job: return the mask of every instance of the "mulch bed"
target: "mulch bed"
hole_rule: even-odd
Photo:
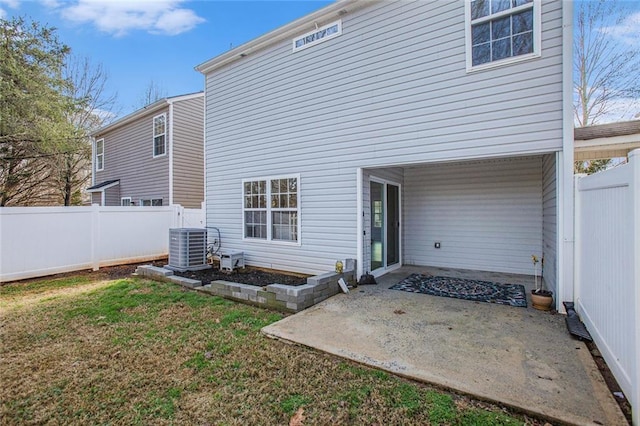
[[[237,269],[232,272],[220,271],[218,263],[214,262],[212,268],[200,271],[174,272],[175,275],[186,277],[199,280],[205,285],[216,280],[223,280],[263,287],[267,285],[275,283],[296,286],[307,284],[306,278],[311,275],[289,273],[281,271],[252,267]],[[28,283],[34,281],[40,281],[44,279],[56,279],[75,276],[89,276],[97,280],[101,279],[108,280],[123,279],[131,276],[135,271],[138,266],[143,265],[153,264],[153,266],[162,267],[168,263],[166,259],[156,260],[156,261],[133,264],[105,267],[101,268],[97,271],[86,270],[52,275],[48,277],[41,277],[13,282],[14,283]],[[0,285],[9,284],[7,283],[1,283]]]
[[[218,262],[214,262],[211,268],[199,271],[174,272],[175,275],[189,278],[199,280],[205,285],[210,284],[212,281],[221,280],[253,285],[263,287],[270,284],[282,284],[294,286],[298,286],[306,284],[308,275],[288,273],[272,270],[253,267],[248,267],[236,269],[231,272],[219,270]]]

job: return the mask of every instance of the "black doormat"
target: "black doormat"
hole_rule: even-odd
[[[492,282],[467,279],[436,276],[430,276],[418,274],[413,274],[389,288],[391,289],[437,296],[447,297],[507,305],[518,307],[527,307],[526,295],[524,286],[519,284],[500,284]]]

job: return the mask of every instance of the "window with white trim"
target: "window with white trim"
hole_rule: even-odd
[[[95,150],[95,163],[96,171],[102,171],[104,168],[104,139],[99,139],[96,141]]]
[[[121,200],[121,206],[129,206],[133,205],[131,197],[122,197]]]
[[[501,61],[510,62],[516,59],[524,59],[540,54],[540,21],[539,0],[469,0],[467,16],[467,25],[469,29],[467,37],[467,51],[468,68],[476,67]]]
[[[316,29],[293,40],[293,52],[301,50],[331,39],[341,35],[342,33],[342,24],[341,20],[338,20],[322,27]]]
[[[166,154],[166,116],[164,113],[153,118],[153,157],[162,156]]]
[[[140,201],[140,205],[143,206],[161,206],[163,205],[163,201],[160,197],[160,199],[141,199]]]
[[[298,176],[285,176],[276,178],[244,180],[243,185],[243,219],[244,237],[275,241],[299,243],[299,233],[300,221]]]

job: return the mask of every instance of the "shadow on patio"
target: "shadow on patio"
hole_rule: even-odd
[[[544,418],[574,424],[627,424],[584,344],[572,338],[567,332],[563,316],[531,309],[530,294],[527,308],[506,306],[391,290],[387,289],[412,273],[465,277],[483,280],[532,286],[534,278],[529,276],[421,267],[404,267],[379,279],[377,285],[359,287],[346,294],[340,294],[302,312],[286,318],[263,329],[267,335],[307,346],[410,378],[439,385],[483,399],[495,401]]]

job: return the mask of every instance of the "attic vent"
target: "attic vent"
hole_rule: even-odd
[[[206,269],[210,267],[206,261],[206,251],[207,233],[206,229],[192,228],[175,228],[169,230],[169,263],[166,268],[182,272]]]
[[[342,24],[341,20],[339,20],[316,29],[293,40],[293,52],[295,52],[328,40],[341,35],[342,33]]]

